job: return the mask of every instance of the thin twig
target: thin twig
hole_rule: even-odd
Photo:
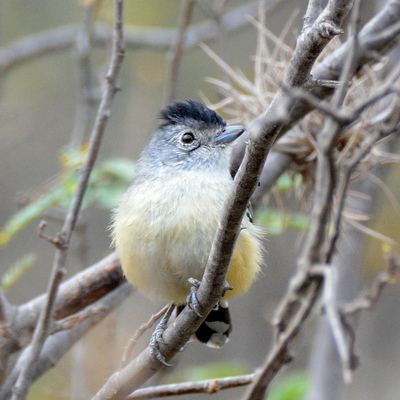
[[[148,322],[141,325],[130,339],[124,351],[121,361],[119,369],[124,368],[127,364],[131,356],[133,350],[141,336],[149,329],[150,329],[157,320],[166,313],[170,306],[168,304],[162,308],[158,313],[152,315]]]
[[[307,319],[311,312],[315,303],[317,290],[321,283],[315,280],[309,283],[313,290],[308,290],[305,295],[295,315],[274,344],[265,361],[256,375],[254,383],[248,390],[243,398],[245,400],[253,400],[264,399],[266,390],[274,377],[275,377],[280,368],[291,361],[287,348],[289,344],[297,334],[305,320]]]
[[[332,265],[325,264],[320,270],[324,277],[324,285],[322,297],[322,303],[325,314],[330,327],[330,331],[332,335],[341,363],[343,377],[344,383],[350,383],[352,379],[352,357],[348,350],[345,327],[343,326],[340,311],[337,302],[337,272]]]
[[[341,165],[339,173],[341,178],[337,186],[336,199],[337,205],[333,212],[333,219],[332,223],[333,227],[333,232],[330,238],[327,242],[327,249],[325,258],[325,262],[330,263],[332,259],[333,255],[336,250],[336,245],[339,235],[343,212],[344,210],[347,191],[352,173],[361,160],[365,157],[384,134],[385,133],[379,131],[367,138],[366,142],[361,145],[358,151]]]
[[[25,399],[32,381],[37,360],[47,337],[49,333],[52,320],[52,313],[56,296],[57,296],[57,290],[66,271],[62,267],[65,263],[65,251],[59,249],[56,253],[55,264],[56,268],[53,268],[49,283],[47,301],[37,323],[30,347],[22,366],[15,384],[12,390],[12,400],[21,400]],[[10,374],[13,375],[16,367],[14,366],[13,372]]]
[[[70,143],[70,145],[73,149],[77,149],[82,145],[84,136],[88,125],[90,112],[94,104],[93,74],[90,56],[91,38],[91,34],[93,23],[94,7],[94,3],[83,8],[83,22],[81,30],[78,34],[76,40],[76,55],[78,67],[77,70],[78,77],[77,92],[77,98],[75,116],[75,122]]]
[[[363,295],[350,303],[346,304],[341,307],[341,313],[345,316],[351,316],[356,314],[362,311],[372,309],[377,302],[382,292],[388,284],[391,284],[395,282],[400,272],[400,259],[392,254],[389,258],[389,266],[388,271],[380,273],[374,281],[370,289],[369,290],[365,290]]]
[[[170,103],[174,101],[176,97],[176,91],[178,74],[180,63],[183,53],[183,48],[187,31],[188,30],[194,7],[196,0],[188,0],[181,3],[183,7],[177,33],[177,38],[170,52],[169,59],[169,77],[167,81],[164,97],[165,98],[164,103],[165,105]]]
[[[0,324],[6,323],[8,321],[8,317],[10,312],[10,305],[5,296],[2,288],[0,288]]]
[[[55,300],[61,280],[65,273],[65,266],[68,248],[72,233],[75,227],[90,174],[98,154],[102,137],[109,117],[112,104],[117,89],[116,81],[124,56],[123,33],[123,0],[115,0],[115,14],[113,44],[110,66],[106,78],[106,85],[90,140],[86,158],[80,172],[77,188],[60,234],[61,242],[57,249],[48,288],[48,301],[40,317],[32,340],[31,347],[14,387],[12,399],[17,400],[25,399],[34,375],[35,366],[42,348],[51,328]]]
[[[282,82],[280,86],[285,93],[290,96],[295,100],[302,101],[310,106],[314,109],[330,117],[338,122],[342,124],[348,124],[352,122],[356,119],[356,115],[350,111],[346,110],[342,110],[337,108],[333,108],[331,102],[327,100],[325,101],[313,96],[312,94],[302,89],[298,88],[293,88],[288,86]],[[337,89],[340,85],[336,85]]]
[[[188,382],[165,385],[158,386],[135,390],[135,392],[126,398],[126,400],[139,400],[156,398],[180,395],[200,393],[211,394],[215,394],[222,390],[244,386],[250,384],[254,378],[254,374],[250,374],[246,375],[212,379],[194,382]]]

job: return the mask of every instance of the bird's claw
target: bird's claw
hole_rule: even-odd
[[[172,311],[174,307],[170,306],[172,307],[171,312],[169,309],[157,326],[152,335],[149,344],[151,351],[152,356],[157,360],[163,365],[167,367],[171,367],[173,365],[166,362],[165,358],[161,352],[159,345],[160,343],[164,343],[163,336],[164,331],[166,330],[168,321]]]
[[[200,281],[196,279],[192,278],[188,279],[190,286],[191,284],[190,289],[189,295],[188,295],[186,300],[187,304],[195,313],[198,317],[202,317],[201,313],[200,312],[200,305],[196,294],[198,289],[200,285]]]

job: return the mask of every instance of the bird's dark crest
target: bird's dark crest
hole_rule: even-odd
[[[166,121],[160,126],[163,127],[172,124],[189,122],[191,120],[199,122],[206,127],[215,126],[226,126],[226,123],[218,113],[210,109],[201,103],[191,100],[189,100],[184,102],[180,101],[171,104],[160,112],[160,118]]]

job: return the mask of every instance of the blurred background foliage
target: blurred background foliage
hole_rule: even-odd
[[[22,63],[1,76],[0,87],[0,180],[1,184],[0,227],[1,284],[12,304],[21,304],[45,291],[54,253],[53,247],[37,235],[39,219],[47,220],[46,234],[55,235],[60,228],[76,184],[77,171],[86,150],[85,143],[74,149],[70,145],[76,119],[80,77],[77,50],[73,47]],[[159,50],[138,48],[127,52],[120,81],[121,92],[117,95],[98,161],[91,177],[90,185],[68,260],[69,275],[94,263],[111,251],[108,230],[110,210],[134,176],[134,162],[158,124],[156,116],[162,106],[168,68],[168,54]],[[266,208],[258,208],[255,219],[267,229],[267,267],[250,292],[232,303],[234,327],[231,342],[221,350],[204,349],[200,344],[189,344],[172,369],[153,379],[151,383],[202,379],[250,372],[263,361],[272,333],[268,322],[294,268],[299,243],[298,236],[309,220],[296,205],[295,187],[302,184],[300,176],[282,175]],[[118,366],[126,342],[135,330],[163,305],[151,303],[136,292],[114,313],[99,325],[67,355],[59,365],[35,384],[29,399],[88,398]],[[375,313],[364,313],[359,320],[360,335],[358,344],[363,366],[356,372],[354,384],[348,388],[345,398],[394,399],[399,393],[400,343],[399,335],[398,287],[392,287],[383,295]],[[4,0],[0,5],[0,38],[2,48],[24,38],[54,28],[82,24],[84,11],[93,1],[48,1]],[[203,50],[197,47],[183,55],[177,90],[177,99],[199,99],[204,95],[212,101],[219,99],[215,87],[206,82],[207,77],[223,79],[225,75]],[[225,61],[253,79],[257,31],[250,23],[246,28],[228,35],[223,33],[208,45]],[[127,0],[125,21],[129,25],[155,27],[176,27],[181,7],[180,0]],[[291,373],[275,382],[269,398],[275,400],[303,399],[308,387],[305,373],[296,373],[306,368],[313,337],[310,329],[300,335],[295,347],[296,362],[289,367]],[[287,20],[294,15],[291,32],[286,38],[292,46],[301,26],[306,1],[280,1],[267,17],[267,27],[278,36]],[[373,228],[396,241],[400,239],[399,218],[382,190],[378,197]],[[363,280],[367,281],[384,268],[382,242],[367,237]],[[95,47],[90,52],[94,84],[101,85],[109,58],[109,48]],[[94,3],[94,21],[110,24],[112,20],[112,1],[100,0]],[[202,1],[203,6],[195,7],[192,23],[208,20],[214,1]],[[396,168],[386,181],[396,199],[400,199],[399,172]],[[230,399],[241,395],[243,388],[217,394],[218,399]],[[96,108],[90,110],[86,136],[92,127]],[[371,0],[364,15],[367,19],[376,4]],[[147,345],[147,335],[136,348],[136,354]],[[229,1],[230,8],[240,5],[243,1]],[[285,208],[279,201],[280,196],[285,197]],[[190,395],[191,399],[203,397]]]

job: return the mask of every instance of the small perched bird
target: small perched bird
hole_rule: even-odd
[[[112,234],[125,276],[139,291],[150,298],[164,301],[178,306],[178,311],[183,309],[193,281],[202,279],[217,227],[220,220],[225,200],[234,182],[230,173],[231,143],[246,130],[241,126],[228,126],[219,114],[198,102],[190,100],[186,102],[175,102],[160,112],[160,116],[163,121],[142,153],[137,164],[136,176],[131,186],[123,196],[113,215]],[[208,316],[196,333],[197,339],[213,347],[220,347],[227,341],[232,327],[226,300],[246,292],[260,269],[262,257],[261,244],[262,229],[252,224],[250,214],[245,214],[227,274],[227,283],[234,288],[226,292],[223,299]]]

